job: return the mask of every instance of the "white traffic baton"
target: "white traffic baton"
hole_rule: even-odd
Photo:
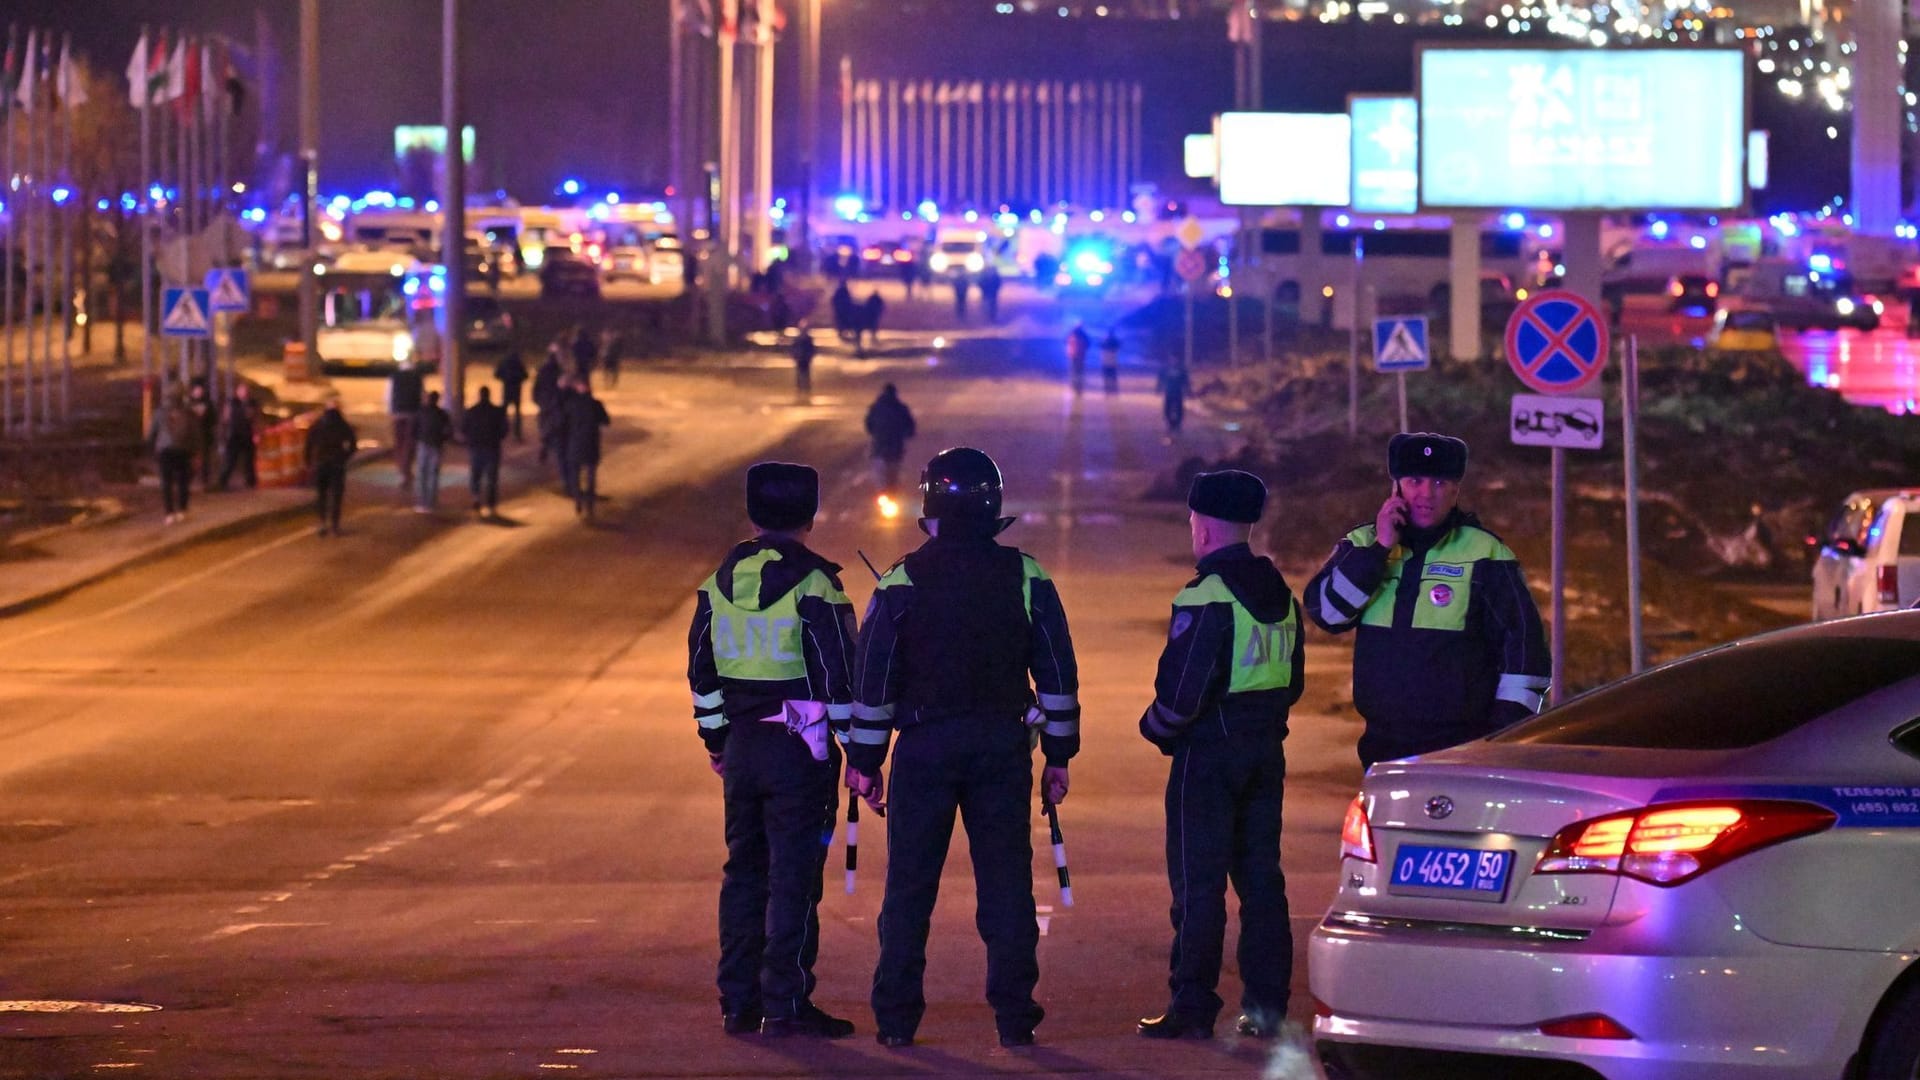
[[[860,799],[850,791],[846,819],[845,842],[845,892],[850,895],[855,892],[858,855],[858,826],[859,818],[858,807]]]
[[[1050,801],[1043,801],[1044,812],[1048,818],[1051,842],[1063,906],[1071,908],[1074,903],[1064,843],[1056,806]]]

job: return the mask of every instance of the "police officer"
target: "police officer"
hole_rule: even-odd
[[[1288,711],[1303,691],[1303,644],[1298,605],[1277,567],[1249,549],[1250,526],[1261,517],[1267,493],[1259,478],[1236,469],[1197,475],[1188,494],[1192,546],[1198,573],[1174,599],[1169,636],[1158,666],[1154,700],[1140,720],[1141,733],[1172,759],[1165,798],[1173,942],[1170,961],[1170,1002],[1162,1015],[1140,1021],[1137,1031],[1149,1039],[1211,1038],[1222,1001],[1217,993],[1226,925],[1225,891],[1231,878],[1240,906],[1239,961],[1243,990],[1237,1029],[1242,1036],[1270,1038],[1286,1015],[1292,970],[1293,942],[1279,856]]]
[[[1430,752],[1481,737],[1538,712],[1550,684],[1551,664],[1536,606],[1512,550],[1456,504],[1468,457],[1466,442],[1432,433],[1400,433],[1388,443],[1388,465],[1394,488],[1372,522],[1348,533],[1307,587],[1304,608],[1315,623],[1333,634],[1357,628],[1353,672],[1355,706],[1367,725],[1357,748],[1362,765]]]
[[[871,996],[881,1045],[910,1046],[925,1010],[923,987],[926,939],[957,810],[967,830],[976,886],[976,923],[987,950],[987,995],[1003,1047],[1029,1046],[1044,1012],[1036,1001],[1038,929],[1031,873],[1032,725],[1044,754],[1043,795],[1056,804],[1068,794],[1068,762],[1079,750],[1077,670],[1064,611],[1054,584],[1032,557],[993,538],[1013,521],[1001,517],[1002,477],[992,458],[964,446],[936,454],[922,473],[923,519],[928,541],[889,570],[875,593],[860,635],[847,782],[853,791],[878,806],[884,789],[879,773],[892,729],[901,733],[892,758],[887,877],[879,925],[880,953]]]
[[[840,568],[804,546],[818,506],[818,474],[804,465],[772,462],[753,465],[747,473],[747,509],[758,535],[734,547],[700,588],[689,640],[689,675],[696,719],[714,771],[723,779],[727,858],[719,902],[720,957],[717,974],[724,1031],[729,1034],[800,1035],[839,1038],[853,1034],[854,1026],[812,1004],[826,844],[835,820],[840,751],[829,731],[843,736],[851,714],[852,609],[837,575]]]

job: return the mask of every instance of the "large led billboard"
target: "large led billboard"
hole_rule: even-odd
[[[1418,112],[1416,99],[1408,96],[1384,96],[1354,95],[1348,104],[1351,123],[1351,209],[1363,214],[1411,214],[1418,210]]]
[[[1221,203],[1232,206],[1346,206],[1350,192],[1350,122],[1347,114],[1263,113],[1221,113],[1216,126],[1217,178]]]
[[[1617,50],[1426,47],[1419,51],[1420,199],[1431,209],[1633,210],[1638,209],[1733,210],[1745,204],[1744,165],[1747,107],[1744,54],[1736,50]]]

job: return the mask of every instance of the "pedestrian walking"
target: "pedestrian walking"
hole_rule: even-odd
[[[1082,392],[1087,357],[1091,346],[1091,338],[1083,323],[1077,323],[1066,337],[1066,351],[1069,364],[1071,385],[1076,396]]]
[[[1119,393],[1119,358],[1121,342],[1117,335],[1117,329],[1111,327],[1100,343],[1100,362],[1104,389],[1109,395]]]
[[[217,486],[222,491],[228,490],[236,470],[247,490],[254,490],[257,486],[255,431],[257,416],[257,408],[251,397],[250,383],[237,381],[232,394],[225,404],[220,423],[223,463]]]
[[[905,442],[916,434],[916,423],[911,410],[899,396],[895,383],[886,383],[866,413],[864,428],[870,439],[876,486],[882,493],[898,492],[899,470],[905,451]]]
[[[1362,765],[1441,750],[1491,733],[1537,713],[1551,684],[1551,664],[1537,608],[1512,550],[1456,504],[1469,457],[1465,441],[1433,433],[1399,433],[1388,442],[1388,467],[1394,488],[1371,523],[1350,531],[1307,587],[1304,606],[1309,618],[1332,634],[1357,629],[1353,665],[1354,706],[1366,724],[1357,749]]]
[[[902,283],[906,299],[912,300],[920,272],[917,257],[904,248],[896,252],[896,261],[894,265],[896,275]],[[898,257],[903,254],[907,256],[904,260]]]
[[[1042,798],[1056,805],[1068,794],[1068,763],[1080,748],[1077,671],[1067,620],[1054,584],[1034,558],[993,539],[1012,521],[1001,517],[1003,479],[991,456],[964,446],[936,454],[922,474],[924,544],[889,570],[878,585],[860,631],[847,781],[851,790],[879,810],[890,787],[889,862],[879,923],[880,954],[871,994],[879,1043],[891,1047],[910,1046],[926,1008],[923,986],[927,935],[957,812],[966,828],[976,887],[976,925],[987,951],[987,995],[1003,1047],[1029,1046],[1045,1012],[1036,1001],[1038,932],[1032,875],[1032,728],[1043,751]],[[895,729],[891,774],[883,784],[879,771]]]
[[[830,304],[836,331],[842,341],[857,344],[862,314],[852,296],[848,279],[842,275],[831,295]]]
[[[950,282],[953,293],[953,303],[956,321],[964,323],[967,317],[969,296],[972,285],[971,277],[964,272],[950,274]]]
[[[545,464],[554,450],[554,434],[557,429],[565,374],[559,346],[555,344],[549,346],[546,358],[535,375],[532,391],[533,403],[539,411],[537,421],[537,432],[540,442],[539,462]]]
[[[842,1038],[854,1034],[853,1023],[820,1010],[813,1002],[826,845],[837,816],[840,747],[851,717],[852,608],[833,564],[804,545],[818,508],[818,473],[804,465],[763,461],[747,470],[747,511],[757,535],[735,546],[699,589],[689,641],[689,675],[695,718],[713,770],[723,781],[727,854],[719,900],[719,999],[725,1033]]]
[[[1184,417],[1184,401],[1190,387],[1190,376],[1183,359],[1175,355],[1168,355],[1159,377],[1160,387],[1163,398],[1163,415],[1169,435],[1177,435],[1181,429]]]
[[[417,485],[414,510],[418,513],[432,513],[437,507],[441,469],[445,446],[453,437],[453,424],[451,416],[440,404],[440,392],[429,390],[419,414],[418,435],[419,449]]]
[[[422,372],[417,365],[406,363],[399,366],[390,377],[386,402],[391,424],[393,454],[403,493],[412,490],[418,443],[419,414],[424,398],[424,380]]]
[[[1168,1004],[1160,1015],[1139,1021],[1138,1033],[1150,1039],[1210,1038],[1223,1001],[1217,992],[1227,920],[1226,889],[1231,880],[1239,903],[1240,1036],[1271,1038],[1287,1014],[1294,944],[1279,855],[1288,712],[1303,691],[1304,645],[1298,604],[1278,568],[1249,548],[1250,528],[1262,515],[1268,491],[1257,477],[1239,470],[1199,473],[1189,489],[1190,531],[1197,573],[1174,599],[1168,638],[1159,661],[1154,698],[1139,722],[1140,733],[1171,759],[1165,794],[1167,868],[1172,898]]]
[[[811,394],[811,370],[817,350],[817,346],[812,337],[808,320],[802,318],[797,325],[797,333],[791,348],[795,371],[797,393],[803,400]]]
[[[508,435],[509,427],[506,411],[491,401],[489,387],[481,386],[478,391],[478,399],[461,417],[461,437],[467,448],[469,463],[469,485],[475,514],[497,515],[499,477],[503,443]]]
[[[169,382],[163,390],[150,421],[148,441],[153,450],[163,493],[164,523],[171,524],[184,520],[188,513],[194,456],[198,448],[199,426],[186,394],[178,384]]]
[[[591,379],[595,369],[597,357],[597,349],[593,335],[582,325],[574,328],[571,338],[571,351],[574,362],[574,373],[581,378]]]
[[[218,436],[219,410],[211,397],[207,381],[203,378],[194,378],[189,385],[189,408],[196,427],[194,470],[198,472],[203,490],[211,490],[214,486],[214,452],[219,443]]]
[[[501,386],[501,397],[500,406],[506,414],[510,414],[513,439],[524,442],[522,414],[522,393],[529,374],[518,348],[510,348],[506,355],[495,367],[494,374]]]
[[[998,298],[1003,282],[1002,276],[995,262],[990,258],[980,275],[979,286],[982,307],[989,324],[998,323]],[[960,315],[964,318],[964,303],[961,303]]]
[[[866,297],[861,309],[860,330],[867,335],[869,346],[877,348],[879,331],[886,304],[876,289]],[[865,355],[864,350],[857,350],[861,356]],[[858,336],[855,343],[858,345]]]
[[[319,418],[309,430],[305,446],[304,460],[315,485],[319,536],[339,536],[348,463],[357,450],[357,433],[341,412],[341,402],[338,394],[330,394]]]
[[[605,376],[605,385],[610,388],[617,387],[619,381],[622,343],[621,334],[610,328],[602,332],[600,342],[600,364]]]
[[[610,424],[610,417],[603,403],[593,396],[590,381],[584,376],[575,376],[571,384],[571,392],[563,399],[560,417],[560,441],[566,493],[573,499],[576,515],[590,520],[594,519],[597,497],[597,472],[602,450],[601,429]]]

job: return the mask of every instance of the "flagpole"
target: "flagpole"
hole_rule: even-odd
[[[42,305],[41,340],[39,352],[39,428],[46,432],[52,428],[52,335],[56,309],[53,288],[53,189],[49,182],[52,170],[52,116],[49,111],[39,128],[40,164],[36,178],[36,190],[43,201],[38,222]],[[36,73],[35,99],[38,106],[38,81],[44,81],[44,61]],[[46,49],[43,41],[40,50],[43,62]]]
[[[36,74],[37,31],[30,27],[23,53],[21,76],[14,106],[24,113],[25,164],[22,181],[15,193],[22,219],[20,245],[25,264],[22,305],[23,338],[22,395],[22,430],[30,439],[35,432],[35,359],[37,330],[34,269],[38,261],[39,213],[34,201],[41,178],[38,166],[38,146],[32,108]]]
[[[74,306],[73,270],[74,206],[63,206],[59,213],[62,287],[62,306],[60,417],[63,428],[71,423],[72,357],[72,339],[77,311]],[[57,109],[53,114],[61,120],[61,166],[69,194],[68,203],[75,203],[79,190],[73,176],[72,157],[73,100],[77,81],[71,69],[71,34],[63,39],[62,61],[55,81],[64,117]]]
[[[4,298],[0,300],[3,305],[5,330],[4,363],[0,370],[0,435],[11,437],[14,433],[13,389],[14,377],[14,340],[18,326],[15,315],[13,282],[15,269],[14,250],[18,239],[19,203],[16,190],[12,186],[14,171],[13,149],[15,104],[12,100],[11,71],[0,72],[0,95],[7,95],[0,107],[5,109],[4,163],[0,163],[0,198],[7,203],[8,225],[4,246],[0,246],[0,273],[4,273]],[[7,60],[11,62],[17,47],[17,25],[9,25]]]
[[[140,121],[141,187],[135,207],[141,235],[141,266],[140,271],[142,334],[142,375],[143,401],[151,390],[154,374],[152,343],[153,332],[152,293],[152,206],[151,191],[153,184],[151,134],[151,58],[147,27],[142,26],[136,89],[139,95]]]
[[[232,217],[228,210],[231,168],[230,128],[237,99],[227,101],[223,109],[220,97],[216,95],[214,106],[217,149],[215,187],[217,195],[216,207],[224,236],[231,235],[225,225]],[[237,371],[231,333],[235,315],[227,315],[224,346],[226,371],[220,401],[225,402],[237,385]],[[227,82],[227,69],[234,67],[230,47],[223,44],[221,52],[220,90],[230,96],[234,92]],[[232,264],[231,252],[223,248],[223,263]]]
[[[190,171],[190,118],[175,105],[175,153],[174,170],[177,196],[172,203],[176,213],[175,248],[181,265],[179,287],[191,288],[188,278],[190,268],[192,191]],[[178,339],[177,363],[179,382],[183,393],[191,378],[190,338],[183,336]],[[183,38],[177,47],[182,65],[182,93],[184,93],[184,76],[188,44]],[[169,92],[173,90],[170,73]]]

